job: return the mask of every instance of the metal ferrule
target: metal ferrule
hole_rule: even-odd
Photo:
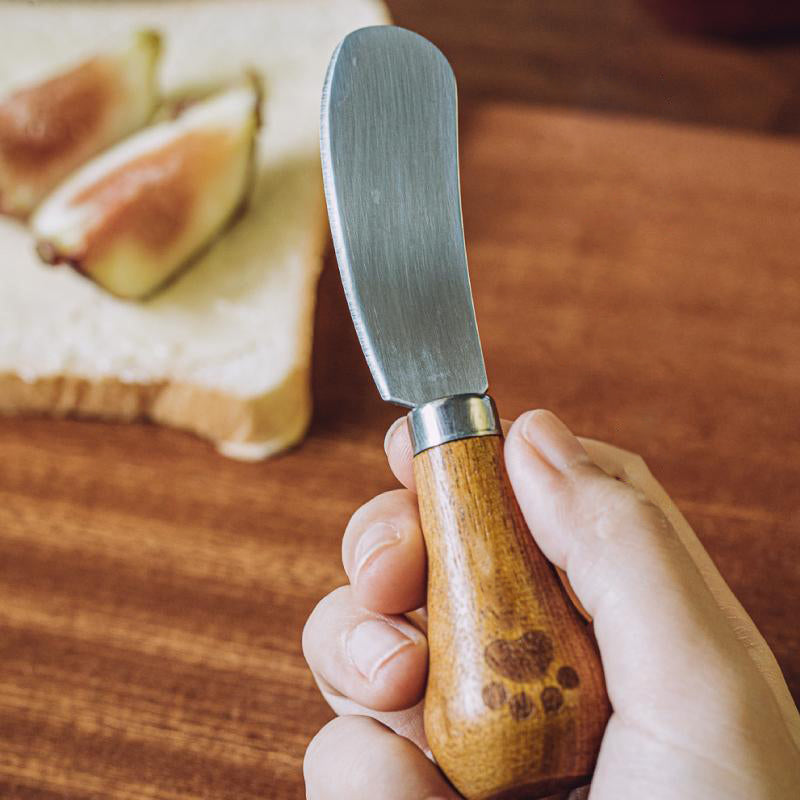
[[[416,407],[407,416],[409,432],[415,456],[425,450],[448,442],[466,438],[501,434],[500,422],[494,402],[489,395],[471,394],[461,394],[435,400]]]

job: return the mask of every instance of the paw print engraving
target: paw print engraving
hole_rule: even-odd
[[[544,710],[546,714],[555,713],[563,704],[564,699],[562,693],[558,687],[548,686],[543,689],[540,695],[540,699]]]
[[[509,701],[509,710],[513,718],[518,721],[525,719],[533,713],[534,709],[533,702],[527,693],[523,691],[512,696]]]
[[[576,671],[570,666],[563,666],[557,671],[556,678],[558,683],[565,689],[571,689],[575,688],[579,685],[580,681]]]
[[[492,682],[483,687],[482,694],[483,700],[487,707],[494,710],[501,708],[505,704],[507,697],[505,687],[500,683],[496,682]]]
[[[515,682],[525,682],[542,676],[546,673],[554,655],[553,643],[549,636],[541,631],[528,631],[514,641],[498,639],[489,644],[485,650],[485,660],[495,672]]]
[[[555,656],[553,640],[543,631],[534,630],[526,632],[515,640],[497,639],[488,645],[484,652],[485,662],[496,674],[515,683],[528,683],[546,678]],[[485,705],[492,710],[498,710],[507,705],[510,714],[515,721],[525,720],[538,711],[539,705],[544,714],[554,714],[563,706],[565,699],[563,690],[575,690],[580,684],[579,675],[572,666],[562,665],[556,670],[555,677],[558,686],[547,685],[542,688],[538,697],[538,705],[527,691],[517,691],[510,694],[503,683],[499,681],[490,682],[483,687],[482,696]]]

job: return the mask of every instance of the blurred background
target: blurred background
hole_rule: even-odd
[[[800,699],[800,143],[800,3],[759,0],[386,0],[395,22],[429,37],[451,61],[460,87],[463,208],[475,301],[492,393],[508,419],[533,406],[551,407],[576,431],[641,453],[688,519],[776,653],[795,699]],[[400,412],[379,401],[348,316],[334,260],[329,250],[318,293],[313,356],[314,421],[302,446],[257,465],[226,460],[190,435],[158,427],[41,418],[0,420],[0,797],[24,800],[170,798],[303,798],[301,761],[308,740],[330,716],[301,658],[300,631],[315,602],[346,579],[340,565],[341,533],[355,507],[395,485],[380,447],[386,427]]]
[[[574,0],[502,0],[498,3],[445,0],[428,5],[413,0],[386,0],[397,23],[420,32],[443,45],[458,77],[461,96],[466,101],[490,98],[647,115],[670,120],[775,132],[795,132],[800,124],[800,68],[797,40],[800,36],[800,7],[795,3],[778,0],[609,0],[591,3]]]

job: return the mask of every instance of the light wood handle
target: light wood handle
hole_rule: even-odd
[[[437,762],[457,790],[469,800],[542,797],[589,782],[610,710],[598,652],[590,627],[573,608],[552,567],[534,543],[512,491],[504,465],[501,436],[481,436],[449,442],[418,453],[413,462],[428,558],[428,630],[430,662],[424,717],[426,735]]]

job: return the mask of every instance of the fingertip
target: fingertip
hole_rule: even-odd
[[[380,613],[393,614],[405,613],[420,607],[425,603],[426,563],[426,556],[421,533],[417,528],[416,532],[407,531],[400,533],[397,545],[382,552],[378,552],[361,567],[352,583],[355,598],[363,606]]]
[[[552,495],[563,481],[561,473],[548,462],[531,442],[526,434],[527,426],[537,424],[537,418],[544,412],[536,410],[526,412],[515,420],[508,432],[504,449],[504,459],[515,494],[524,507],[529,496],[534,496],[542,492]]]
[[[378,711],[392,711],[411,707],[419,701],[423,695],[427,673],[428,654],[427,639],[412,625],[399,617],[366,618],[348,632],[345,641],[346,657],[360,675],[360,695],[368,707]]]
[[[384,451],[388,452],[389,443],[398,429],[405,421],[406,417],[402,416],[393,421],[387,430],[384,440]]]
[[[536,416],[545,412],[539,409],[522,412],[511,424],[506,432],[506,449],[511,445],[516,446],[523,445],[530,448],[530,444],[523,432],[526,426],[531,420],[535,420]]]
[[[424,541],[421,531],[416,497],[406,489],[397,489],[377,496],[360,508],[352,517],[345,531],[342,546],[343,563],[357,601],[363,607],[385,614],[405,613],[424,604],[427,563]]]
[[[409,708],[418,702],[423,695],[427,673],[428,653],[426,636],[404,617],[377,614],[359,606],[349,586],[335,590],[317,605],[307,621],[302,638],[303,653],[313,673],[340,694],[367,708],[379,711],[392,711]]]
[[[575,486],[575,476],[592,463],[587,451],[561,420],[548,410],[536,409],[524,413],[515,420],[509,432],[505,449],[505,461],[511,483],[529,527],[538,545],[547,558],[562,570],[566,570],[568,553],[573,547],[575,538],[573,520],[576,504],[581,488]]]
[[[535,451],[539,458],[553,469],[563,473],[579,463],[587,463],[591,460],[586,450],[574,433],[551,411],[544,409],[536,409],[524,413],[513,423],[511,435],[517,440],[522,440]]]
[[[394,421],[387,432],[384,442],[384,448],[391,470],[400,483],[410,490],[415,491],[415,483],[412,464],[413,460],[413,450],[406,422],[407,417],[403,416]]]
[[[428,668],[428,653],[427,642],[423,636],[419,635],[416,641],[405,645],[395,646],[395,652],[388,654],[386,660],[379,664],[376,670],[360,679],[358,688],[352,683],[353,691],[344,690],[342,693],[369,709],[380,712],[392,712],[412,708],[423,698],[424,694]],[[396,630],[396,627],[381,623],[388,630]],[[368,632],[374,634],[375,630]],[[371,646],[377,646],[377,642]],[[336,686],[335,682],[330,684]]]

